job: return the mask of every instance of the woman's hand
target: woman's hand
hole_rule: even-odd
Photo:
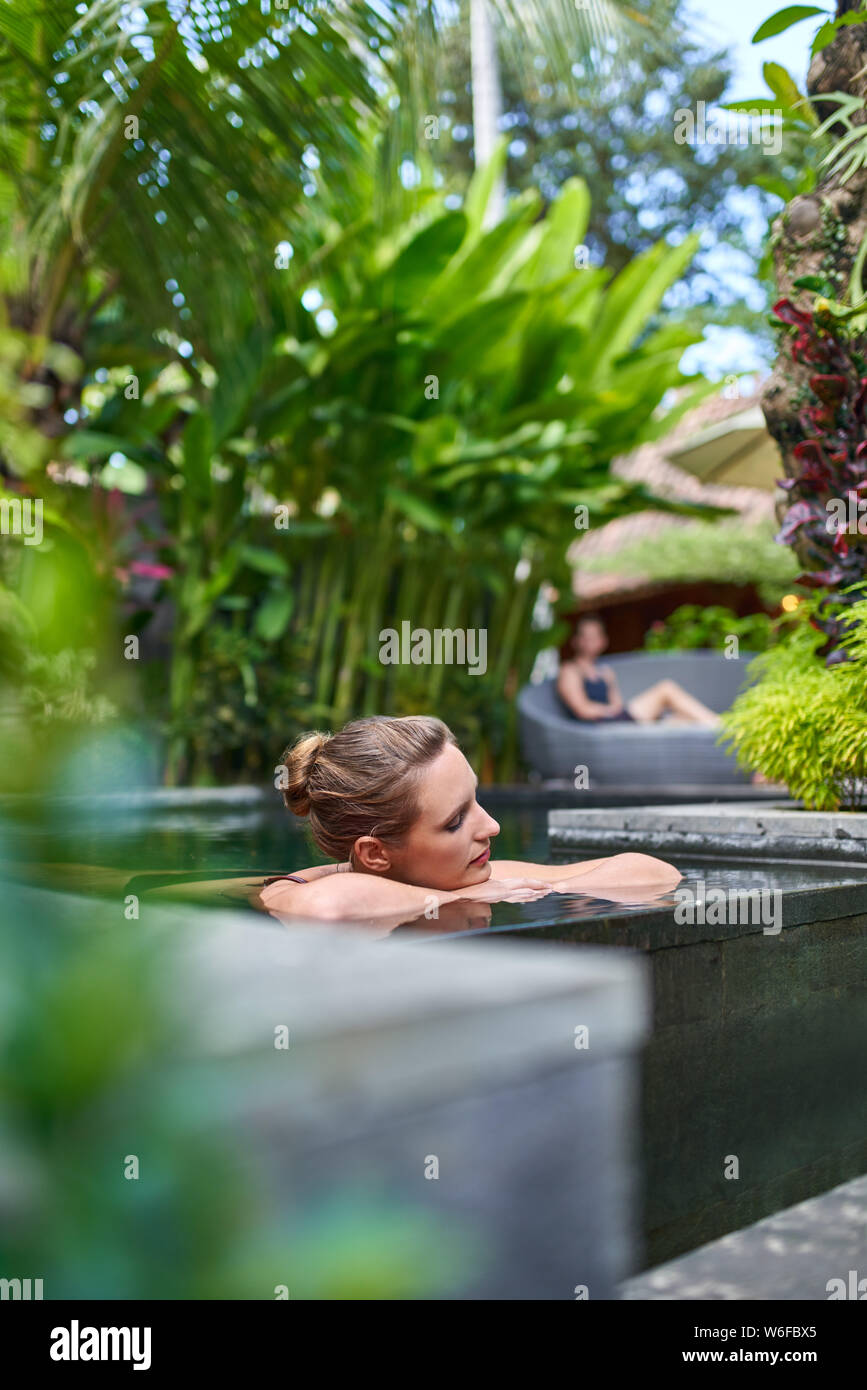
[[[490,878],[483,883],[464,889],[456,890],[458,897],[481,902],[519,902],[532,901],[545,896],[552,891],[552,885],[540,879],[524,877],[498,879]]]

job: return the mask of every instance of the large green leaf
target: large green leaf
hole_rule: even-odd
[[[562,277],[569,272],[580,275],[582,271],[575,266],[575,249],[583,244],[590,216],[590,196],[586,183],[577,177],[565,182],[547,215],[537,249],[515,278],[514,284],[523,287],[539,286]]]
[[[828,10],[815,6],[794,5],[782,8],[763,21],[752,37],[752,43],[758,43],[775,36],[803,20],[821,15],[826,17]]]
[[[414,494],[391,487],[386,494],[387,500],[393,509],[401,513],[416,526],[423,530],[433,532],[442,532],[447,530],[450,524],[450,517],[447,511],[439,510],[429,502]]]
[[[463,242],[468,223],[463,212],[453,211],[440,216],[421,231],[400,253],[382,277],[378,288],[383,308],[396,312],[410,313],[421,304],[429,287],[444,270]]]
[[[278,552],[262,546],[247,545],[241,546],[240,555],[241,562],[247,566],[263,574],[284,578],[288,576],[290,570],[289,563],[283,555]]]
[[[594,330],[592,352],[588,352],[587,365],[597,370],[610,367],[612,361],[629,350],[659,308],[665,293],[675,282],[692,259],[699,245],[699,236],[694,234],[687,237],[675,248],[659,242],[628,265],[615,280],[605,296],[602,310]]]
[[[465,380],[465,373],[470,378],[500,372],[512,361],[519,342],[514,336],[518,331],[522,315],[527,303],[527,294],[520,291],[473,303],[457,316],[443,324],[439,334],[434,340],[438,350],[447,356],[455,376]]]
[[[60,445],[59,452],[62,457],[69,459],[103,459],[112,453],[119,452],[132,458],[141,459],[143,455],[142,450],[129,439],[120,435],[82,429],[67,436]]]
[[[795,80],[784,66],[773,62],[766,62],[763,66],[763,75],[769,87],[774,94],[785,116],[805,123],[814,127],[818,125],[818,119],[810,101],[805,94],[801,92]]]
[[[505,217],[489,231],[468,245],[464,244],[460,253],[451,260],[425,296],[423,307],[426,313],[435,319],[440,329],[450,320],[462,314],[467,304],[483,296],[526,235],[541,207],[541,197],[533,191],[528,191],[513,201]]]
[[[495,185],[505,172],[509,136],[502,136],[498,141],[491,156],[485,164],[475,170],[468,187],[464,200],[463,209],[467,222],[467,238],[474,240],[481,234],[484,218]]]
[[[290,621],[294,605],[294,593],[290,590],[276,590],[267,594],[257,612],[254,622],[254,632],[266,641],[273,642],[283,636]]]

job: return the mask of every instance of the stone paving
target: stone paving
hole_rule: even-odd
[[[621,1297],[628,1300],[726,1301],[731,1300],[867,1300],[867,1175],[753,1224],[621,1284]]]

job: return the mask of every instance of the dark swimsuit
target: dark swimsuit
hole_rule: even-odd
[[[597,703],[607,703],[609,698],[607,685],[603,677],[593,678],[584,676],[583,681],[584,690],[588,699]],[[612,715],[605,715],[593,720],[581,720],[581,722],[595,723],[608,722],[636,722],[630,713],[625,709],[619,713]],[[581,719],[570,710],[574,717]]]

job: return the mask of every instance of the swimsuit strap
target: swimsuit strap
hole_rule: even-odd
[[[263,887],[268,886],[278,881],[288,880],[303,884],[305,884],[309,881],[299,876],[291,874],[282,874],[266,878],[263,882]]]

